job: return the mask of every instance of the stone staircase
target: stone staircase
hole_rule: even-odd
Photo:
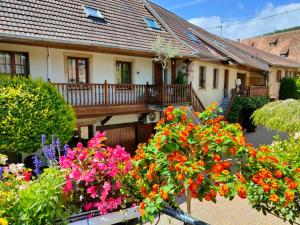
[[[219,113],[224,116],[225,116],[226,113],[229,107],[231,100],[231,98],[227,97],[228,98],[224,98],[221,103],[220,105],[220,109],[221,107],[223,111],[222,113]]]

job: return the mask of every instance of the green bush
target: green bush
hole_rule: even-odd
[[[273,129],[278,131],[287,132],[293,135],[296,132],[300,132],[300,100],[289,99],[284,101],[278,101],[272,102],[266,105],[262,108],[256,111],[253,115],[253,117],[255,124],[260,124],[270,129]]]
[[[241,121],[239,121],[241,114],[241,112],[244,110],[253,111],[260,108],[269,102],[269,98],[267,97],[252,97],[248,98],[237,96],[233,104],[232,109],[228,117],[228,120],[232,123],[236,123]]]
[[[0,151],[5,152],[33,152],[41,146],[40,142],[42,133],[48,136],[54,135],[61,140],[62,143],[66,143],[71,138],[75,123],[75,115],[73,110],[70,105],[68,105],[55,87],[49,83],[38,80],[34,80],[18,77],[12,77],[5,75],[0,75]]]
[[[281,100],[291,99],[295,99],[299,98],[299,96],[297,84],[297,80],[293,78],[283,78],[281,81],[280,87],[279,98]]]
[[[55,220],[58,218],[61,219],[65,219],[69,217],[69,213],[65,206],[64,198],[62,188],[65,182],[65,175],[62,170],[55,168],[50,168],[45,170],[43,174],[36,180],[29,184],[27,188],[19,191],[19,198],[14,204],[12,208],[8,213],[9,223],[17,225],[50,225],[55,224]]]

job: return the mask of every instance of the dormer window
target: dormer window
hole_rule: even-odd
[[[254,47],[255,47],[255,42],[252,42],[251,46]]]
[[[191,32],[187,32],[187,35],[194,43],[199,44],[201,43],[199,39]]]
[[[93,18],[104,19],[104,16],[102,14],[99,10],[99,9],[88,6],[84,6],[84,10],[87,16]]]
[[[158,30],[162,30],[161,29],[157,22],[153,19],[145,17],[146,18],[144,18],[149,28],[150,27],[152,29]]]
[[[270,48],[271,47],[276,46],[278,43],[278,38],[277,38],[273,40],[269,43]]]
[[[282,51],[281,49],[280,56],[280,57],[285,58],[289,57],[289,49],[283,49]]]

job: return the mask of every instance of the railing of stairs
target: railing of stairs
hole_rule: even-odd
[[[236,88],[232,90],[232,93],[230,101],[227,109],[224,115],[225,115],[225,118],[228,119],[229,114],[232,108],[234,102],[236,98],[238,93],[237,92],[237,88]]]
[[[196,112],[202,112],[206,109],[205,108],[203,104],[197,94],[193,88],[191,88],[191,103],[193,107]]]

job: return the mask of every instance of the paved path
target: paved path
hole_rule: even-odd
[[[231,201],[225,199],[220,197],[217,204],[209,202],[205,202],[201,203],[197,200],[193,200],[192,205],[192,216],[211,225],[287,225],[290,223],[285,223],[280,219],[272,215],[264,216],[261,212],[257,212],[256,210],[252,209],[247,200],[242,200],[238,197]],[[272,140],[272,137],[279,133],[268,131],[265,127],[259,126],[255,133],[250,133],[246,134],[247,141],[255,146],[262,144],[271,144]],[[182,225],[183,223],[173,219],[163,214],[160,221],[157,225]],[[181,203],[181,209],[186,209],[186,203]],[[282,133],[278,134],[283,138],[287,136]],[[156,225],[156,222],[152,223]]]

